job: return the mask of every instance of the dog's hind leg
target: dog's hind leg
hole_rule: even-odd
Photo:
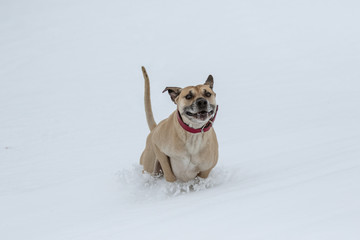
[[[153,174],[155,169],[155,167],[156,157],[154,151],[150,148],[152,147],[147,146],[143,152],[140,159],[140,164],[143,165],[144,171],[149,172],[147,173]]]

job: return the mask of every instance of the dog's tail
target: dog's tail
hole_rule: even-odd
[[[149,80],[145,67],[142,66],[142,70],[145,82],[144,100],[146,117],[149,129],[150,129],[150,131],[154,129],[156,126],[157,125],[154,119],[151,105],[150,92],[150,85]]]

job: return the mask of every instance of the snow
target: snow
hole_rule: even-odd
[[[160,239],[284,239],[358,239],[360,235],[360,126],[360,30],[358,26],[360,5],[358,1],[215,1],[113,1],[15,0],[0,2],[0,239]],[[150,78],[153,108],[156,121],[166,118],[176,108],[167,95],[160,92],[167,86],[187,86],[204,82],[209,74],[213,74],[219,109],[215,125],[220,147],[220,160],[208,179],[199,179],[186,183],[171,183],[142,174],[138,164],[148,131],[144,115],[142,65],[146,66]]]

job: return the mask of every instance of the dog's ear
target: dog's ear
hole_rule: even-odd
[[[205,83],[204,84],[204,85],[208,85],[211,89],[213,89],[214,79],[213,81],[213,76],[211,75],[209,75]]]
[[[176,104],[176,101],[175,101],[177,97],[181,92],[182,88],[176,87],[166,87],[163,91],[163,93],[167,91],[168,91],[168,92],[170,96],[172,101]]]

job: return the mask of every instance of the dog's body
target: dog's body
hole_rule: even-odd
[[[157,126],[154,120],[151,108],[149,80],[144,67],[142,67],[145,81],[145,110],[148,124],[151,131],[147,138],[145,149],[141,155],[140,162],[143,166],[146,172],[153,174],[163,173],[167,181],[172,182],[178,179],[182,181],[188,181],[198,176],[203,178],[207,178],[210,172],[216,164],[218,159],[218,144],[215,132],[211,125],[217,110],[215,98],[215,94],[212,90],[213,84],[213,80],[211,74],[204,85],[190,86],[183,89],[175,87],[167,87],[164,91],[168,91],[171,98],[177,106],[177,110],[172,113],[168,118],[163,120]],[[186,128],[195,130],[192,132],[185,130]],[[203,131],[206,126],[206,131]]]

